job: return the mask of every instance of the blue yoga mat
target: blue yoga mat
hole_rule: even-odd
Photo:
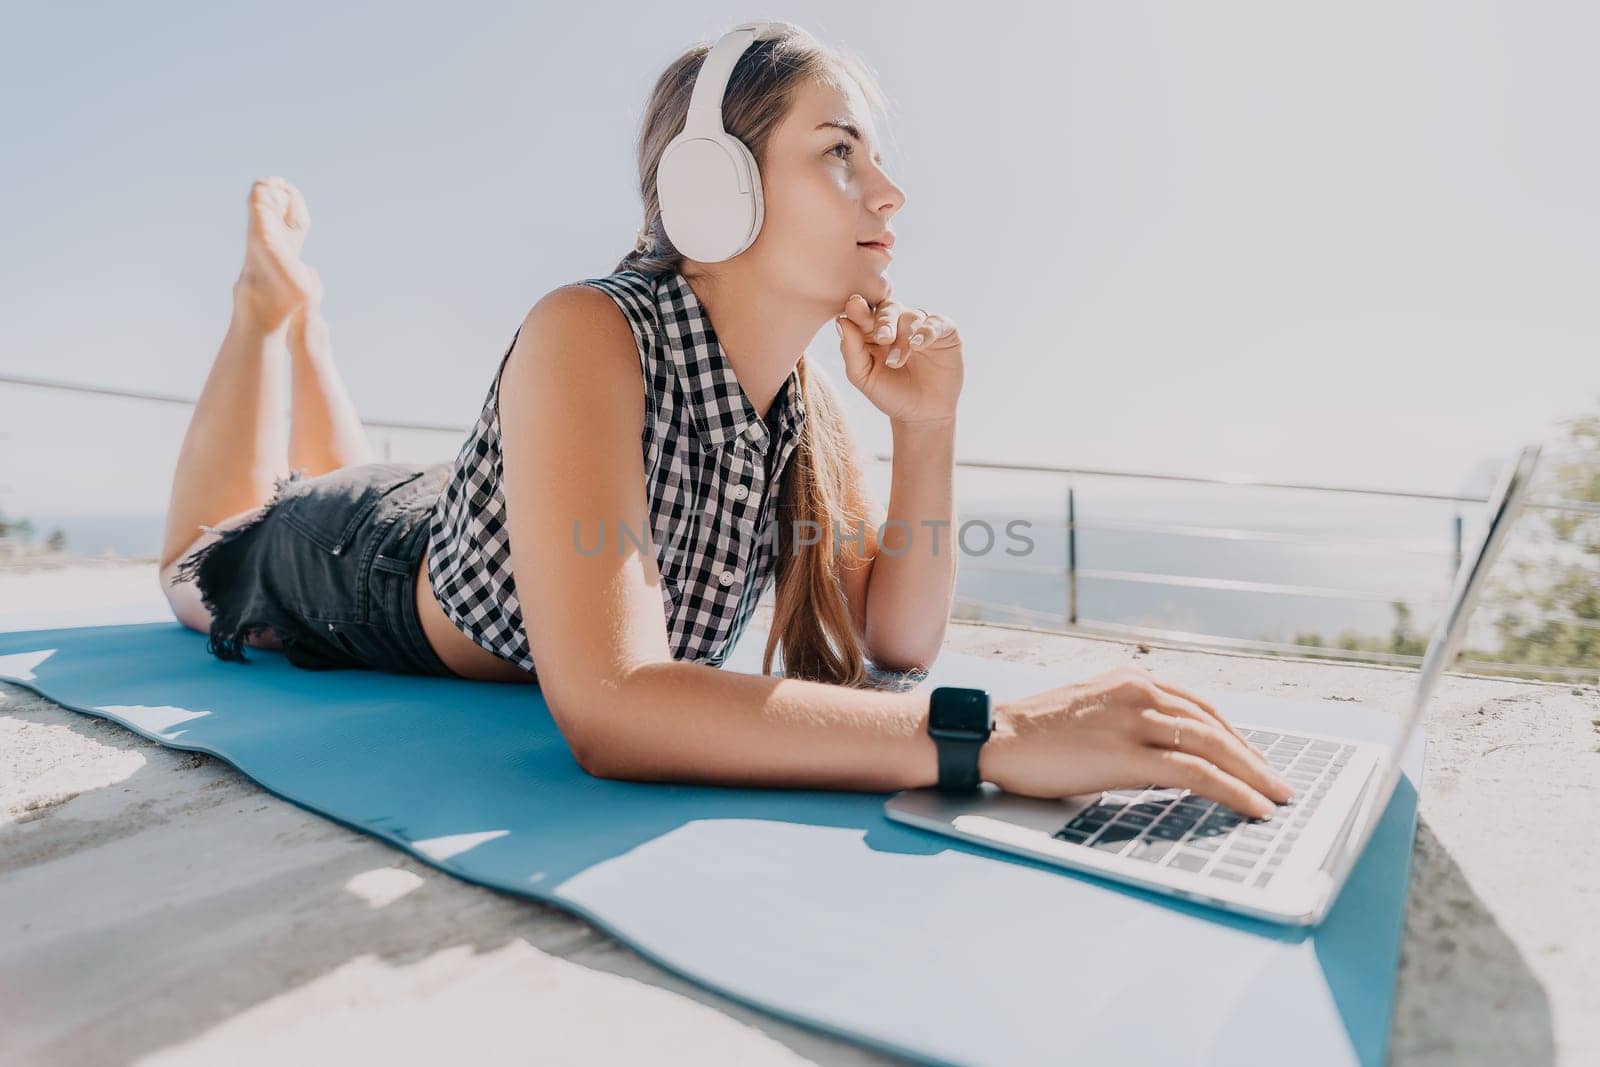
[[[81,712],[111,719],[158,743],[224,758],[273,793],[348,826],[370,833],[461,879],[551,903],[579,915],[675,973],[772,1014],[876,1048],[935,1063],[1252,1064],[1377,1064],[1385,1061],[1424,746],[1420,735],[1410,745],[1401,784],[1335,908],[1315,930],[1281,927],[1034,862],[888,821],[880,794],[633,783],[591,778],[576,765],[535,686],[295,668],[279,651],[249,650],[249,663],[222,662],[204,653],[204,637],[172,621],[0,633],[0,675]],[[1294,700],[1195,687],[1232,719],[1383,740],[1395,721],[1387,713],[1355,703]],[[923,685],[980,685],[1003,699],[1074,681],[1083,674],[945,652]],[[724,669],[757,672],[765,633],[751,628]]]

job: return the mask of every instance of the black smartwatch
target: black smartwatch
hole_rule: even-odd
[[[938,790],[946,792],[974,792],[980,787],[979,751],[994,729],[990,694],[981,688],[937,687],[931,693],[928,732],[936,744],[938,757]]]

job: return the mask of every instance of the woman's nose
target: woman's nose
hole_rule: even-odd
[[[885,175],[884,186],[877,198],[877,210],[881,211],[886,208],[890,209],[890,214],[898,211],[903,208],[906,198],[905,191]]]

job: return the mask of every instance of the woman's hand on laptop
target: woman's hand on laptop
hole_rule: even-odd
[[[982,749],[983,777],[1010,793],[1049,798],[1148,785],[1185,788],[1248,816],[1266,817],[1293,795],[1290,786],[1273,772],[1264,758],[1204,700],[1141,669],[1125,665],[1089,679],[995,706],[995,733]]]

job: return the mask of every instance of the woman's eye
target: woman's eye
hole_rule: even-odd
[[[840,149],[844,149],[844,155],[837,158],[845,158],[853,152],[853,146],[846,142],[840,142],[828,150],[830,153]]]

